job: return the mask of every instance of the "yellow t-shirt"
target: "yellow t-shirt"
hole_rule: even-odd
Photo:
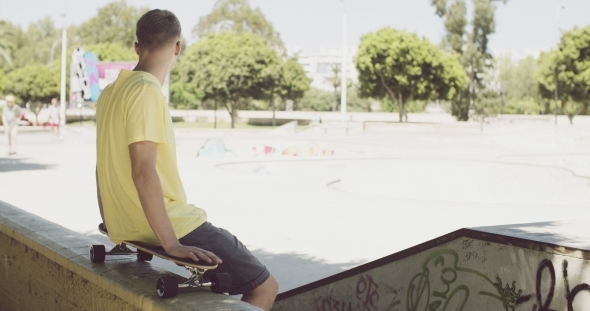
[[[205,211],[186,202],[186,195],[177,169],[175,137],[169,112],[160,84],[156,77],[146,72],[123,70],[115,81],[104,89],[98,100],[96,113],[97,129],[97,162],[98,180],[106,225],[109,231],[109,237],[115,244],[125,240],[140,241],[154,245],[160,245],[149,224],[142,208],[132,177],[131,163],[128,145],[141,141],[152,141],[157,143],[157,162],[156,167],[163,191],[166,209],[178,238],[183,237],[205,222],[207,218]]]

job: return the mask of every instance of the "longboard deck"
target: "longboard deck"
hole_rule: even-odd
[[[211,270],[216,268],[217,264],[213,263],[199,262],[198,263],[190,259],[174,257],[169,255],[160,247],[156,247],[137,241],[122,241],[126,244],[144,252],[148,253],[163,259],[172,261],[178,265],[191,267],[193,268]],[[99,226],[99,231],[104,234],[108,236],[108,232],[102,223]]]

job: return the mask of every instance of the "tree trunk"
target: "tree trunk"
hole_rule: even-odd
[[[235,102],[230,100],[229,103],[225,102],[224,103],[225,106],[230,115],[231,121],[231,126],[232,130],[234,128],[234,124],[235,114],[237,103]]]
[[[400,123],[403,122],[403,118],[405,117],[405,121],[407,124],[408,120],[407,114],[405,108],[406,103],[401,93],[398,95],[398,99],[399,113]]]
[[[337,94],[336,89],[335,87],[334,95],[334,99],[332,107],[332,111],[335,112],[337,107]]]
[[[38,115],[42,109],[43,108],[43,104],[41,103],[39,103],[34,105],[33,109],[32,109],[35,116],[35,124],[33,125],[39,126],[40,124],[38,120]],[[32,104],[31,106],[33,106]]]
[[[236,115],[235,111],[235,107],[236,106],[232,107],[231,116],[231,128],[234,129],[235,127],[235,116],[236,118],[235,113]]]
[[[272,126],[276,126],[276,122],[275,113],[276,109],[274,99],[272,93],[270,96],[270,100],[272,107]]]
[[[572,113],[568,112],[566,108],[567,107],[567,103],[568,102],[564,101],[562,107],[563,112],[567,115],[571,126],[572,124],[573,126],[573,118],[577,115],[581,114],[582,113],[586,110],[586,106],[583,106],[577,109],[573,112]]]

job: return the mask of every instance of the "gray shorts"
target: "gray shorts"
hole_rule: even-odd
[[[226,230],[213,226],[211,223],[207,222],[178,240],[181,244],[189,246],[195,246],[212,252],[222,259],[223,263],[218,265],[216,269],[207,271],[204,276],[208,279],[208,273],[217,273],[222,272],[229,273],[232,279],[232,288],[229,294],[234,295],[244,294],[254,289],[265,282],[269,278],[270,273],[266,267],[255,257],[251,253],[236,237]]]

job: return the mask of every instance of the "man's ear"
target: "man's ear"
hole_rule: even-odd
[[[134,48],[137,55],[139,55],[139,46],[138,42],[134,42]]]
[[[175,49],[175,56],[178,56],[179,55],[181,51],[181,47],[180,40],[176,42]]]

